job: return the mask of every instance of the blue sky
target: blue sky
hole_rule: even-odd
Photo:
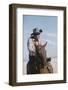
[[[47,48],[46,46],[47,53],[47,57],[53,57],[57,56],[57,16],[42,16],[28,15],[24,15],[23,17],[24,21],[23,19],[24,25],[24,29],[23,27],[24,33],[24,60],[28,60],[28,52],[27,45],[27,41],[30,36],[30,35],[33,31],[33,28],[37,28],[36,27],[43,30],[43,34],[42,32],[41,37],[44,43],[45,42],[47,41]]]

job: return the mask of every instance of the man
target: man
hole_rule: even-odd
[[[37,48],[39,45],[43,45],[42,44],[40,40],[40,35],[42,32],[41,28],[40,31],[38,28],[34,28],[33,31],[33,32],[28,40],[27,45],[29,52],[29,62],[27,66],[27,74],[33,74],[40,73],[40,69],[39,69],[41,64],[42,68],[43,66],[43,61],[42,61],[40,56],[37,50]]]

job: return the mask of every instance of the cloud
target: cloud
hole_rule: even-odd
[[[46,35],[50,37],[57,38],[57,34],[55,33],[46,33]]]
[[[46,40],[48,44],[55,46],[58,45],[56,43],[52,41],[47,39],[48,40]]]

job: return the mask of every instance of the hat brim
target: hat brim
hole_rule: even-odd
[[[37,33],[33,33],[30,35],[39,35],[41,33],[39,32],[35,32]]]

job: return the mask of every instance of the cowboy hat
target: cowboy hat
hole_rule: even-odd
[[[33,31],[34,32],[30,35],[39,35],[42,31],[42,29],[34,28]]]

